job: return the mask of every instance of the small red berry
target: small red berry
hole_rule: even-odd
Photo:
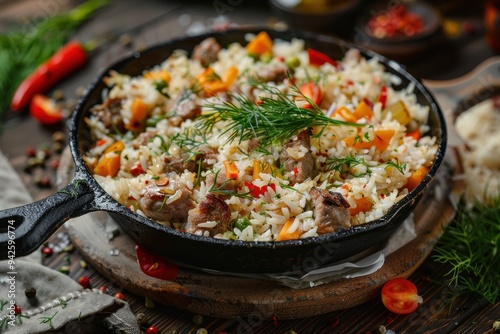
[[[155,326],[153,325],[151,326],[147,329],[145,333],[148,334],[157,334],[158,332],[158,328]]]
[[[108,289],[106,285],[104,285],[100,287],[99,290],[104,293],[107,293]]]
[[[124,297],[123,293],[119,292],[114,294],[114,298],[120,299],[123,300],[124,298]]]
[[[14,310],[15,314],[20,314],[22,313],[22,309],[17,305],[16,304]]]
[[[46,256],[47,257],[52,256],[53,254],[53,249],[47,246],[43,248],[42,249],[42,254]]]
[[[87,289],[91,287],[90,283],[90,279],[88,277],[84,276],[83,276],[79,278],[78,282],[83,288]]]
[[[29,157],[34,157],[36,154],[36,150],[32,147],[28,148],[26,151],[26,155]]]

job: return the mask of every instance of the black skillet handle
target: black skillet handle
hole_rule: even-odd
[[[87,212],[94,211],[93,206],[89,205],[94,201],[95,194],[84,181],[73,180],[69,185],[41,200],[30,204],[0,211],[0,259],[13,259],[21,256],[30,254],[47,240],[54,231],[70,218],[79,216]]]

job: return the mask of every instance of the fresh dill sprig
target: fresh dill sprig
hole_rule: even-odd
[[[406,169],[406,163],[400,163],[402,164],[395,162],[391,161],[387,161],[385,164],[389,166],[391,166],[395,168],[402,174],[404,174]]]
[[[206,110],[198,117],[195,127],[204,134],[211,133],[217,123],[223,122],[224,126],[218,137],[227,136],[226,144],[236,140],[240,142],[254,138],[258,138],[261,147],[280,142],[291,137],[306,128],[344,125],[349,126],[365,126],[365,124],[350,123],[333,119],[325,115],[317,105],[307,97],[302,94],[294,84],[290,87],[297,94],[289,94],[282,92],[277,88],[260,83],[249,82],[271,96],[262,96],[258,105],[241,94],[232,94],[232,102],[224,101],[208,104],[204,106]],[[313,107],[310,109],[299,107],[294,98],[299,95]]]
[[[451,266],[450,271],[445,275],[449,277],[449,284],[455,287],[461,294],[470,293],[477,293],[493,304],[500,301],[500,195],[486,203],[476,201],[472,209],[460,208],[452,223],[447,227],[435,250],[434,260],[440,263],[445,263]]]
[[[82,23],[89,19],[95,10],[109,3],[109,0],[90,0],[68,12],[59,14],[34,22],[29,22],[16,30],[5,33],[0,35],[0,115],[7,109],[15,90],[24,79],[35,70],[35,68],[55,53],[71,36]]]
[[[325,169],[332,171],[337,171],[342,174],[345,172],[345,168],[350,168],[359,165],[364,165],[367,169],[366,173],[370,174],[371,172],[369,167],[364,158],[351,156],[347,155],[349,156],[339,158],[335,157],[331,157],[326,160],[326,164]]]
[[[215,174],[214,178],[214,182],[207,191],[210,193],[216,194],[224,196],[232,196],[241,198],[252,199],[251,192],[243,193],[238,193],[233,190],[227,188],[228,184],[235,179],[230,179],[226,180],[221,184],[218,186],[216,185],[217,181],[218,175],[220,172],[220,170],[216,170],[218,171],[212,172]]]

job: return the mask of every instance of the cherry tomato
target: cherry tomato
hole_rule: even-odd
[[[81,276],[78,281],[78,282],[83,288],[88,289],[91,287],[90,280],[87,276]]]
[[[387,282],[386,282],[382,289],[381,296],[382,294],[382,301],[385,307],[390,311],[397,314],[408,314],[416,310],[418,306],[422,301],[422,298],[418,295],[416,286],[408,280],[403,278],[395,278]]]
[[[300,107],[308,109],[312,109],[311,105],[307,99],[308,99],[312,102],[317,105],[320,103],[322,95],[320,87],[312,82],[308,82],[304,84],[303,84],[298,87],[299,90],[303,96],[304,97],[300,96],[296,98],[296,102],[297,101],[301,103]]]
[[[58,123],[63,120],[63,115],[62,110],[58,108],[53,100],[44,95],[40,94],[36,94],[31,101],[30,106],[30,113],[32,116],[34,118],[44,125],[50,125]]]

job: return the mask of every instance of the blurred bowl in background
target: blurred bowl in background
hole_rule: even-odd
[[[442,36],[442,21],[440,13],[436,8],[423,2],[414,1],[403,4],[400,3],[392,5],[386,2],[378,3],[369,8],[358,18],[355,30],[354,40],[355,44],[368,48],[387,57],[401,61],[419,55],[438,43]]]
[[[278,17],[284,21],[290,28],[295,29],[314,31],[323,33],[344,34],[351,32],[359,9],[363,0],[269,0],[270,5]]]

